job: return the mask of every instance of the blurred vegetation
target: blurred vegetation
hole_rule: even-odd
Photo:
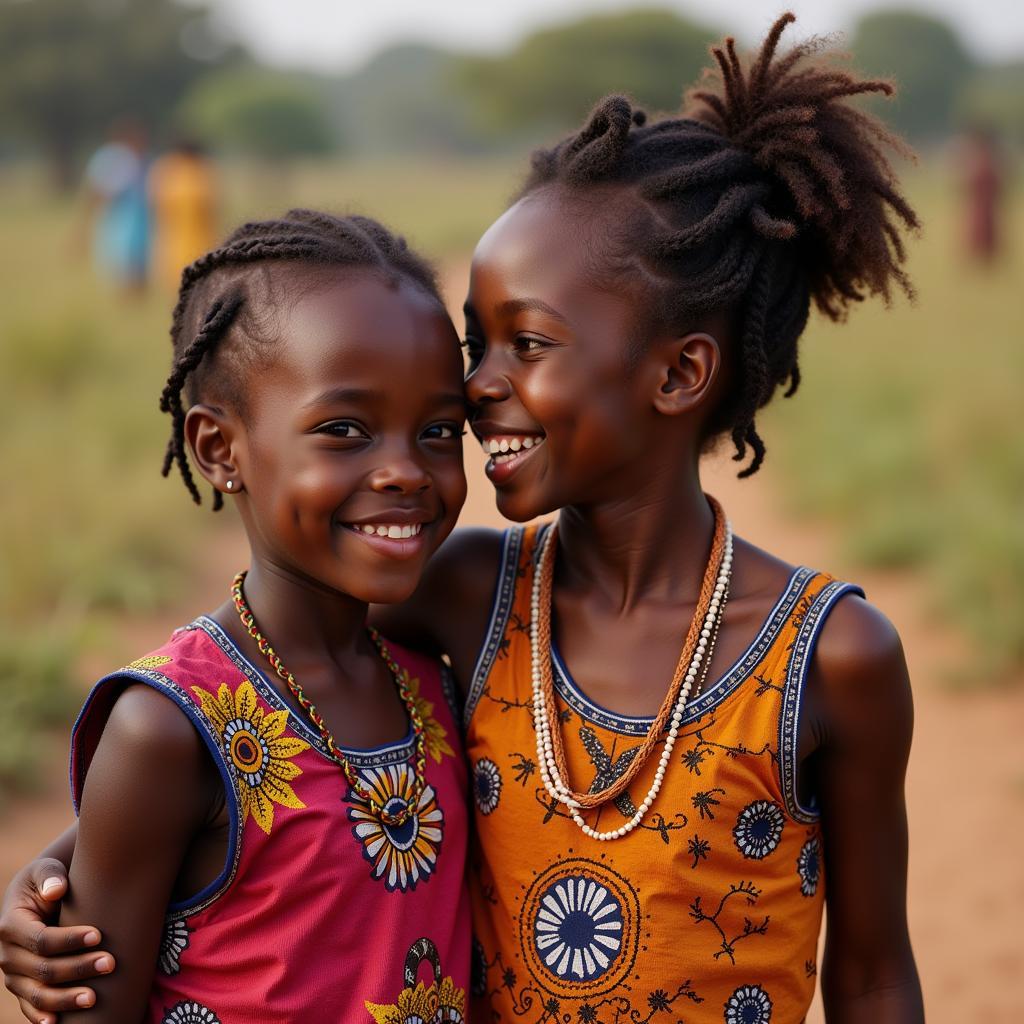
[[[722,36],[720,29],[694,23],[666,10],[652,9],[593,16],[529,35],[510,53],[496,57],[466,57],[456,64],[456,81],[473,100],[479,129],[502,140],[509,133],[557,133],[578,122],[602,95],[612,92],[625,92],[650,109],[667,111],[678,109],[684,87],[694,82],[708,59],[708,42]]]
[[[176,119],[183,129],[210,149],[232,155],[246,155],[275,161],[296,156],[322,155],[339,149],[339,141],[329,122],[320,84],[301,76],[271,75],[256,67],[242,67],[223,70],[203,77],[182,100],[177,111]]]
[[[575,124],[603,93],[625,91],[651,110],[673,110],[708,60],[707,46],[731,26],[704,24],[656,7],[589,16],[528,34],[504,53],[486,57],[412,43],[385,49],[357,71],[332,76],[301,74],[261,66],[223,36],[204,6],[159,0],[0,0],[0,156],[42,152],[66,186],[74,169],[116,119],[132,115],[148,125],[158,146],[177,133],[198,137],[216,152],[266,158],[333,152],[368,156],[427,153],[516,153]],[[846,42],[865,71],[897,79],[901,94],[885,113],[913,142],[932,143],[968,122],[981,122],[1011,139],[1024,142],[1024,63],[985,65],[971,55],[953,28],[939,18],[911,11],[881,9],[869,13],[852,27]]]
[[[970,666],[950,666],[952,675],[975,687],[1011,679],[1024,665],[1024,434],[1016,426],[1017,411],[1024,405],[1024,353],[1019,330],[1020,289],[1024,278],[1024,212],[1019,181],[1003,224],[1008,250],[992,268],[969,264],[961,240],[963,215],[948,176],[935,167],[910,179],[910,196],[925,221],[925,236],[911,247],[910,273],[919,292],[916,304],[898,298],[890,309],[873,302],[855,310],[846,324],[832,325],[814,317],[801,345],[802,386],[791,402],[777,399],[764,416],[770,459],[778,460],[792,503],[792,515],[817,516],[834,525],[853,557],[867,565],[912,569],[923,581],[937,613],[964,628],[975,644]]]

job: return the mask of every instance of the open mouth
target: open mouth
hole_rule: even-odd
[[[512,461],[524,455],[543,443],[544,435],[496,435],[482,438],[481,445],[484,453],[490,457],[494,463],[499,465]]]
[[[481,436],[481,447],[488,459],[486,471],[493,483],[503,483],[543,445],[545,438],[542,434],[494,434]]]

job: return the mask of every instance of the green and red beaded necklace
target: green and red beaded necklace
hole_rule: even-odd
[[[425,728],[408,685],[407,678],[376,630],[368,627],[368,634],[393,678],[412,725],[415,741],[414,778],[412,790],[407,806],[396,812],[390,812],[380,805],[359,778],[358,774],[344,753],[337,745],[321,714],[305,694],[293,675],[283,664],[267,638],[258,630],[254,615],[244,599],[243,588],[246,572],[242,571],[235,576],[231,590],[234,605],[247,632],[255,640],[260,651],[267,659],[319,732],[332,758],[340,767],[353,790],[370,806],[371,812],[385,824],[397,826],[403,825],[418,807],[425,785]]]

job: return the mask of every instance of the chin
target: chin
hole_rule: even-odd
[[[535,519],[558,511],[560,506],[552,503],[539,495],[498,490],[496,494],[496,503],[498,510],[504,518],[517,523],[527,523]]]

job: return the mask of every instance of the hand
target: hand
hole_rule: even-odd
[[[45,858],[34,861],[15,875],[7,889],[0,911],[0,965],[6,987],[18,998],[22,1014],[34,1024],[57,1024],[56,1013],[91,1007],[95,1002],[95,994],[90,988],[61,986],[111,972],[114,968],[114,958],[101,950],[81,951],[100,945],[100,931],[89,926],[54,927],[47,924],[58,918],[61,901],[67,893],[67,870],[59,860]]]

